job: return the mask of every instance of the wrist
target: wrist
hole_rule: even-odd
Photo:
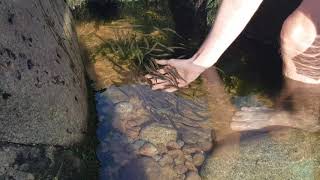
[[[211,68],[209,67],[213,66],[214,63],[211,61],[205,61],[198,59],[200,58],[197,58],[193,59],[192,63],[195,65],[202,67],[206,69]]]

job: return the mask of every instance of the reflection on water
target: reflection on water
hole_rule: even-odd
[[[217,138],[217,144],[212,152],[203,168],[201,173],[204,179],[320,179],[320,137],[318,132],[320,129],[320,90],[319,86],[313,85],[309,85],[286,79],[284,86],[272,105],[264,103],[265,102],[254,95],[249,95],[245,97],[232,97],[225,92],[224,86],[219,77],[215,69],[210,69],[204,73],[205,85],[208,90],[208,99],[210,110],[212,114],[212,126],[216,130]]]

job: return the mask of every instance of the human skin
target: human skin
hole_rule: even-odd
[[[281,34],[281,50],[284,63],[284,68],[283,75],[289,78],[306,83],[320,84],[320,74],[319,53],[320,37],[317,35],[320,27],[320,12],[316,8],[320,6],[320,2],[316,0],[304,0],[301,4],[287,19],[284,23]],[[170,65],[176,69],[182,78],[178,79],[178,87],[182,87],[186,86],[194,80],[206,69],[214,65],[225,51],[243,30],[262,2],[262,0],[224,0],[221,5],[215,22],[209,34],[204,42],[194,56],[189,59],[180,60],[182,59],[159,60],[158,63],[162,65]],[[166,88],[171,83],[165,80],[157,79],[157,77],[150,75],[145,76],[150,79],[153,84],[153,89],[163,89],[171,92],[178,89],[172,87]],[[158,71],[162,74],[166,74],[165,68]],[[313,63],[309,60],[313,57]]]
[[[316,0],[304,0],[300,5],[287,19],[283,25],[281,35],[281,51],[284,64],[283,73],[286,78],[284,82],[284,88],[279,99],[275,102],[278,104],[276,108],[270,109],[255,107],[246,107],[234,115],[231,125],[232,129],[240,131],[246,130],[259,129],[271,126],[284,126],[297,128],[309,131],[320,131],[320,66],[320,39],[319,35],[320,23],[320,12],[318,9],[320,6],[320,1]],[[290,108],[288,110],[288,103]]]
[[[157,62],[162,65],[169,65],[175,68],[180,75],[184,79],[177,79],[178,83],[178,87],[182,87],[186,86],[197,78],[203,71],[212,66],[217,62],[220,57],[224,52],[232,43],[243,30],[250,20],[262,2],[262,0],[224,0],[221,5],[218,12],[216,19],[212,28],[207,37],[202,45],[192,58],[188,59],[180,60],[182,59],[158,60]],[[176,88],[172,87],[166,87],[171,84],[168,81],[159,79],[157,77],[150,75],[145,76],[150,79],[153,84],[153,90],[162,89],[169,92],[177,90]],[[166,74],[166,69],[161,69],[158,71],[162,74]]]
[[[320,0],[304,0],[300,5],[286,20],[283,25],[280,37],[282,59],[284,63],[283,74],[287,80],[285,80],[285,87],[278,101],[280,104],[285,102],[283,97],[292,97],[292,105],[297,108],[293,111],[289,111],[278,106],[277,109],[270,109],[253,107],[243,108],[240,112],[236,113],[231,124],[232,129],[237,130],[245,130],[258,129],[270,126],[288,126],[311,131],[316,131],[320,130],[319,119],[319,114],[320,110],[318,106],[320,85],[320,38],[319,34],[320,26]],[[263,0],[223,0],[214,25],[204,43],[192,58],[183,60],[172,59],[168,60],[159,60],[158,63],[164,65],[169,65],[175,68],[183,79],[178,79],[178,86],[182,87],[186,86],[194,80],[203,72],[208,68],[216,63],[219,58],[242,31],[260,5]],[[158,80],[156,76],[146,75],[153,83],[153,89],[161,89],[171,92],[178,89],[174,87],[166,88],[170,83],[165,80]],[[166,68],[158,70],[162,74],[166,75]]]

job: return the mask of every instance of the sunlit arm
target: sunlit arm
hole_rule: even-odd
[[[263,0],[223,0],[219,10],[214,24],[209,34],[204,42],[198,51],[194,56],[194,60],[193,63],[200,66],[208,68],[216,63],[220,57],[224,52],[231,44],[243,30],[259,7]]]

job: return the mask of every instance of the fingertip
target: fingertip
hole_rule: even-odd
[[[160,65],[167,65],[169,60],[155,60],[156,63]]]
[[[164,90],[164,91],[171,93],[177,91],[179,89],[175,88],[169,88]]]
[[[153,76],[149,74],[148,74],[143,77],[150,79],[153,77]]]

